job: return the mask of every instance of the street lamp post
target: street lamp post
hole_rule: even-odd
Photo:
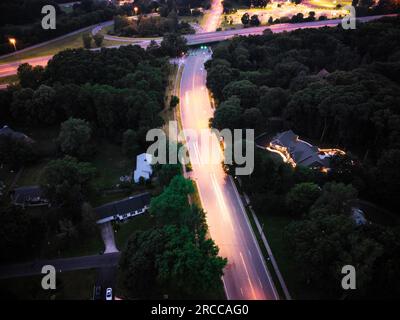
[[[137,15],[139,9],[136,5],[134,8],[135,15]]]
[[[16,39],[14,38],[9,38],[10,45],[11,44],[12,44],[16,52],[17,49],[16,46]]]

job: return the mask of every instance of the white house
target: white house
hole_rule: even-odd
[[[151,155],[146,153],[143,153],[137,156],[136,166],[136,170],[134,172],[134,182],[137,183],[140,181],[140,178],[147,180],[151,177],[152,173],[152,169],[151,164],[152,157]]]

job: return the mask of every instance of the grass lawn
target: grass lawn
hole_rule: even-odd
[[[100,232],[99,228],[94,235],[88,236],[79,235],[77,240],[64,250],[57,252],[53,245],[51,240],[49,241],[49,245],[44,244],[42,249],[41,259],[51,259],[75,257],[79,256],[96,255],[105,250],[104,245]]]
[[[300,280],[293,256],[289,248],[285,244],[284,237],[284,228],[292,221],[291,217],[283,215],[273,215],[264,213],[262,214],[257,214],[258,219],[263,227],[264,233],[268,241],[279,268],[291,295],[293,299],[317,299],[323,297],[323,293],[315,291],[313,288],[307,287],[307,285]]]
[[[51,43],[47,45],[30,50],[11,56],[4,58],[0,58],[0,64],[5,63],[26,59],[44,56],[54,55],[59,52],[68,49],[83,48],[82,34],[90,32],[90,30],[86,30]],[[126,42],[116,41],[104,40],[102,46],[112,46],[122,44],[126,44]],[[92,43],[92,47],[94,47],[94,43]]]
[[[107,141],[102,141],[97,143],[100,147],[94,158],[91,162],[96,167],[98,171],[98,175],[94,182],[99,186],[103,188],[111,188],[120,182],[119,177],[127,175],[131,175],[133,171],[135,164],[135,158],[130,159],[122,154],[121,146],[111,143]]]
[[[56,288],[55,290],[43,290],[41,286],[42,275],[31,276],[18,278],[0,280],[0,299],[35,300],[88,300],[92,298],[92,292],[96,277],[96,270],[79,270],[77,271],[71,271],[63,273],[57,273],[56,277],[57,281]]]
[[[5,84],[7,84],[17,82],[19,81],[17,75],[9,75],[11,76],[1,77],[0,80],[0,85]]]
[[[120,223],[117,229],[115,236],[116,243],[119,250],[123,250],[127,241],[132,233],[136,231],[143,230],[148,230],[154,226],[154,219],[147,213],[142,215],[132,218],[123,223]]]

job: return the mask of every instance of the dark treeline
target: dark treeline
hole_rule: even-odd
[[[74,245],[83,237],[92,235],[96,233],[95,215],[89,202],[98,196],[104,186],[94,181],[99,172],[93,163],[94,153],[101,148],[100,141],[108,140],[113,145],[120,146],[123,154],[131,158],[145,147],[145,136],[148,130],[162,125],[163,121],[159,114],[164,106],[164,95],[170,68],[168,61],[162,54],[152,55],[161,48],[153,48],[153,54],[137,46],[127,46],[116,49],[103,49],[97,52],[81,49],[64,51],[54,56],[45,68],[22,64],[18,70],[19,84],[11,86],[0,92],[1,118],[0,124],[25,130],[47,130],[59,126],[59,135],[53,143],[55,148],[40,148],[41,141],[30,141],[9,136],[2,136],[0,140],[0,163],[11,169],[17,170],[23,166],[27,167],[40,161],[47,161],[38,181],[51,206],[40,218],[32,216],[30,212],[8,205],[4,196],[0,216],[4,227],[0,236],[2,241],[0,261],[14,261],[31,257],[41,253],[43,241],[50,241],[54,250],[64,250]],[[16,235],[16,227],[21,229],[17,236],[10,236],[10,232]],[[36,226],[31,231],[28,227],[29,223]],[[20,224],[20,219],[26,219],[24,224]],[[24,247],[23,242],[31,244]]]
[[[82,49],[64,51],[56,55],[48,64],[46,68],[23,65],[19,68],[18,74],[20,81],[20,86],[11,87],[2,94],[3,105],[1,118],[17,124],[40,126],[48,126],[58,124],[70,117],[79,118],[89,121],[98,134],[116,141],[122,138],[122,134],[127,128],[139,130],[141,138],[149,128],[158,127],[161,123],[161,119],[157,114],[163,107],[163,98],[169,67],[164,58],[156,58],[137,46],[129,46],[118,49],[104,49],[98,52],[87,51]]]
[[[207,83],[220,105],[211,121],[216,128],[231,127],[247,127],[254,128],[259,132],[265,131],[266,120],[271,117],[282,117],[297,134],[313,140],[322,145],[338,146],[356,154],[363,163],[362,177],[356,175],[361,195],[374,200],[389,208],[396,208],[396,199],[400,197],[398,181],[398,170],[395,164],[399,161],[400,137],[399,133],[400,115],[400,80],[399,76],[400,60],[400,19],[395,18],[367,24],[358,25],[356,30],[349,32],[336,27],[316,30],[302,30],[280,35],[268,34],[261,36],[235,39],[229,42],[222,43],[215,48],[212,60],[207,63],[208,76]]]
[[[293,263],[299,271],[295,276],[301,287],[319,290],[319,294],[330,298],[393,297],[400,293],[398,251],[400,247],[397,201],[400,197],[399,173],[400,153],[400,80],[399,76],[400,58],[400,18],[391,18],[357,26],[356,30],[347,31],[337,28],[300,30],[288,33],[236,38],[215,46],[212,60],[207,63],[207,84],[217,101],[217,107],[210,124],[217,128],[253,128],[258,132],[277,132],[271,124],[278,119],[282,121],[284,129],[292,129],[303,138],[313,141],[318,146],[334,146],[347,150],[346,156],[333,157],[328,174],[301,166],[293,168],[264,150],[256,149],[254,173],[241,177],[243,189],[249,194],[253,208],[261,215],[280,215],[289,221],[286,230],[282,229],[282,239],[289,256],[284,263]],[[356,223],[350,215],[352,201],[358,198],[374,202],[391,210],[394,214],[381,225],[372,219],[365,224]],[[357,291],[344,293],[340,286],[342,265],[355,265],[357,272]],[[295,292],[301,299],[303,294]]]
[[[17,49],[21,49],[31,45],[57,37],[81,28],[112,19],[114,15],[122,11],[111,4],[107,2],[99,2],[91,0],[84,0],[79,4],[74,4],[72,13],[63,13],[55,1],[39,0],[3,0],[0,4],[0,19],[1,23],[0,32],[0,54],[14,51],[13,46],[8,43],[8,39],[12,37],[17,39]],[[44,30],[41,25],[41,20],[44,16],[41,12],[43,6],[48,4],[53,5],[56,9],[57,14],[56,29],[52,30]]]

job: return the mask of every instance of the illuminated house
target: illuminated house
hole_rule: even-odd
[[[342,150],[336,149],[321,149],[302,140],[291,130],[277,134],[266,149],[270,151],[279,154],[285,162],[290,163],[294,168],[297,164],[311,168],[318,168],[324,171],[328,170],[331,156],[339,154],[345,154]]]

